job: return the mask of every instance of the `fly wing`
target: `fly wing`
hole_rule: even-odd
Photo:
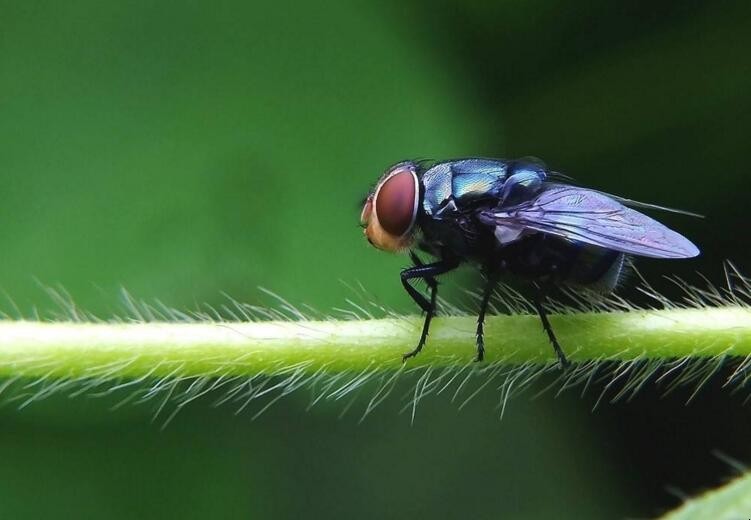
[[[528,202],[508,208],[497,208],[483,211],[479,218],[498,227],[495,235],[501,229],[536,231],[634,255],[658,258],[687,258],[699,255],[699,249],[686,238],[647,216],[625,206],[616,200],[600,192],[566,185],[550,184],[537,197]]]

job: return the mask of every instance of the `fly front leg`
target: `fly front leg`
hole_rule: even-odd
[[[557,340],[550,323],[544,305],[546,296],[542,288],[538,288],[534,300],[534,304],[542,323],[544,329],[548,336],[549,340],[552,345],[554,350],[558,357],[561,369],[566,369],[571,365]]]
[[[414,252],[410,252],[410,256],[415,266],[401,271],[402,284],[407,292],[425,314],[425,318],[421,335],[417,347],[413,350],[403,355],[403,361],[415,356],[421,351],[427,339],[431,321],[435,313],[438,285],[435,277],[455,269],[460,263],[455,260],[443,260],[429,264],[423,264]],[[430,290],[430,296],[429,300],[409,282],[415,279],[421,279],[425,280]]]

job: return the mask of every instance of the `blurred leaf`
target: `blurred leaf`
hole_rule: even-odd
[[[126,4],[79,1],[63,5],[53,2],[5,5],[1,53],[0,88],[5,101],[0,127],[0,141],[4,259],[0,271],[0,285],[26,309],[43,294],[34,287],[32,275],[47,283],[62,283],[82,306],[99,312],[121,284],[140,297],[158,297],[172,304],[223,301],[222,290],[244,300],[257,297],[256,285],[264,285],[297,301],[326,309],[353,295],[336,280],[361,280],[389,305],[404,300],[395,270],[404,260],[379,255],[367,246],[358,227],[359,202],[387,164],[408,156],[450,156],[470,150],[478,124],[467,117],[460,92],[434,59],[395,31],[391,22],[369,4],[344,2],[323,5],[277,2],[202,4],[134,2]]]
[[[751,474],[748,474],[729,483],[722,487],[689,500],[679,508],[661,517],[664,520],[702,520],[706,519],[721,520],[743,520],[749,518],[751,507]]]

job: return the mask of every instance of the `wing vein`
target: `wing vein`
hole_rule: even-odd
[[[597,191],[563,185],[551,184],[531,201],[509,208],[499,207],[492,211],[483,213],[482,217],[498,226],[521,227],[530,230],[636,255],[663,258],[686,258],[696,256],[699,252],[698,248],[684,237],[653,219],[631,208],[626,207],[617,200]]]

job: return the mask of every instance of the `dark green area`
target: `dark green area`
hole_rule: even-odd
[[[663,219],[702,246],[703,258],[687,262],[642,262],[639,267],[658,285],[677,294],[659,275],[700,271],[721,283],[721,261],[730,258],[750,272],[748,143],[751,132],[751,10],[744,2],[525,2],[516,4],[475,2],[97,2],[0,2],[0,244],[0,285],[25,315],[53,306],[39,284],[64,286],[80,307],[106,316],[119,311],[118,290],[180,308],[227,302],[223,292],[248,303],[271,303],[256,287],[265,286],[297,304],[328,310],[353,295],[345,284],[363,283],[377,301],[405,312],[414,310],[397,281],[404,259],[370,250],[356,225],[362,198],[386,165],[407,157],[536,155],[582,183],[632,198],[705,213],[705,221],[667,214]],[[154,403],[110,411],[106,400],[56,398],[18,411],[11,402],[0,413],[0,518],[241,518],[256,517],[594,518],[650,516],[677,502],[666,486],[690,492],[715,484],[731,471],[712,457],[711,449],[748,459],[749,412],[723,391],[708,389],[695,405],[684,408],[685,394],[662,402],[650,386],[636,401],[589,412],[596,396],[513,400],[504,421],[498,421],[498,392],[490,388],[461,413],[443,397],[421,404],[414,427],[396,399],[358,426],[358,412],[339,418],[344,402],[307,411],[303,397],[284,399],[258,420],[201,402],[181,413],[163,433],[151,419]]]

